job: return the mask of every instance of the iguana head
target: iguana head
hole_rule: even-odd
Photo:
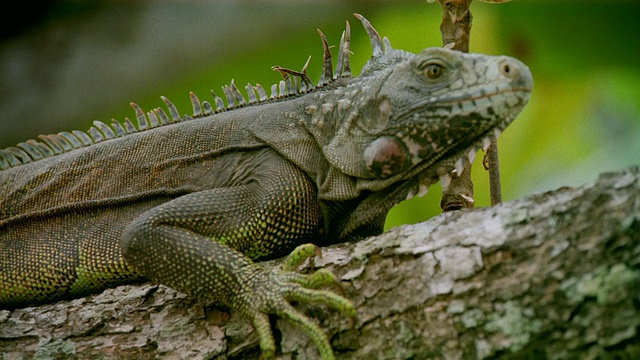
[[[311,111],[319,118],[310,122],[310,130],[318,140],[324,154],[331,165],[343,173],[355,178],[357,191],[377,191],[399,181],[415,179],[427,185],[452,173],[461,173],[464,164],[473,160],[479,148],[484,148],[506,128],[521,111],[529,99],[533,83],[530,71],[522,62],[510,57],[463,53],[442,48],[428,48],[418,54],[392,49],[387,39],[382,40],[366,19],[359,17],[369,34],[373,45],[373,56],[364,67],[361,75],[350,79],[324,97],[318,111]],[[321,119],[335,119],[331,125]]]

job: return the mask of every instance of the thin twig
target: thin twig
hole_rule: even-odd
[[[442,36],[443,45],[453,44],[452,49],[469,53],[469,43],[472,20],[472,16],[469,8],[472,0],[438,0],[443,10],[443,16],[440,28]],[[471,181],[471,164],[465,166],[465,170],[461,176],[453,179],[449,189],[443,192],[443,196],[441,202],[441,208],[445,211],[474,206],[474,202],[463,201],[459,195],[464,192],[465,195],[473,197],[473,185]],[[502,202],[501,185],[497,142],[494,138],[485,156],[485,168],[489,171],[490,194],[490,200],[492,205]]]
[[[497,139],[493,139],[490,146],[487,151],[485,155],[487,160],[487,164],[486,171],[487,169],[489,174],[490,196],[491,204],[492,206],[502,202],[502,200],[499,160],[498,154]]]

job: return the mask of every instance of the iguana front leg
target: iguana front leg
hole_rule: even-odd
[[[319,272],[313,275],[305,275],[284,271],[271,271],[249,260],[277,255],[317,236],[320,225],[320,212],[316,196],[316,188],[304,173],[287,161],[270,152],[266,157],[260,156],[251,170],[237,177],[242,179],[238,185],[198,192],[183,196],[147,211],[126,227],[121,241],[126,260],[146,277],[187,293],[200,300],[222,303],[250,318],[259,334],[261,349],[265,358],[269,359],[275,357],[275,345],[267,314],[275,314],[291,321],[301,327],[316,343],[324,359],[333,359],[333,354],[328,339],[318,326],[291,306],[288,301],[293,300],[317,302],[333,307],[350,316],[355,316],[355,309],[348,300],[328,291],[308,289],[337,281],[329,272]]]

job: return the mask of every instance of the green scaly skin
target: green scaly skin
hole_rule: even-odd
[[[86,133],[60,133],[0,151],[0,308],[17,308],[83,296],[117,285],[149,279],[172,287],[203,301],[222,303],[252,319],[265,360],[275,358],[276,349],[267,314],[281,316],[302,328],[316,344],[323,359],[334,359],[329,339],[317,325],[290,305],[290,301],[312,302],[327,305],[350,317],[356,316],[352,302],[321,287],[339,283],[326,269],[307,276],[295,272],[296,267],[318,250],[313,246],[353,240],[381,233],[387,212],[394,205],[421,192],[440,179],[445,186],[490,138],[497,136],[516,117],[528,100],[533,82],[526,66],[512,58],[460,53],[438,48],[426,49],[418,55],[391,49],[364,18],[358,16],[370,36],[375,54],[358,77],[351,77],[348,61],[349,26],[340,44],[336,77],[332,76],[329,48],[323,35],[325,65],[319,87],[312,90],[304,69],[300,72],[276,67],[285,77],[280,93],[268,100],[259,87],[249,91],[249,106],[237,106],[245,100],[234,85],[224,89],[229,109],[224,109],[216,97],[212,106],[192,96],[194,116],[181,119],[172,104],[166,99],[170,116],[159,108],[146,115],[134,104],[139,127],[98,124]],[[281,256],[293,251],[280,270],[267,270],[255,261]],[[294,86],[291,77],[301,78]]]

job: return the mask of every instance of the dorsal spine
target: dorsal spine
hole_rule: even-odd
[[[162,108],[156,108],[146,113],[134,102],[129,103],[135,112],[137,127],[127,117],[122,124],[113,118],[111,126],[97,120],[93,122],[93,126],[85,132],[76,130],[69,132],[39,136],[40,141],[31,139],[0,151],[0,170],[6,169],[77,149],[130,134],[238,108],[282,99],[303,94],[328,85],[338,78],[351,76],[350,59],[350,24],[346,21],[346,27],[341,37],[336,68],[333,72],[330,48],[323,33],[318,30],[323,46],[323,62],[322,73],[317,88],[306,73],[310,60],[310,56],[300,72],[278,66],[271,67],[283,76],[283,80],[271,86],[271,97],[260,84],[244,86],[248,97],[243,96],[233,80],[230,84],[222,87],[226,102],[212,91],[213,103],[199,100],[195,93],[190,92],[190,98],[193,110],[193,115],[180,116],[178,110],[170,100],[163,96],[160,97],[167,107],[170,117]],[[383,44],[377,32],[365,18],[355,13],[364,26],[371,39],[374,57],[392,49],[386,37]]]

